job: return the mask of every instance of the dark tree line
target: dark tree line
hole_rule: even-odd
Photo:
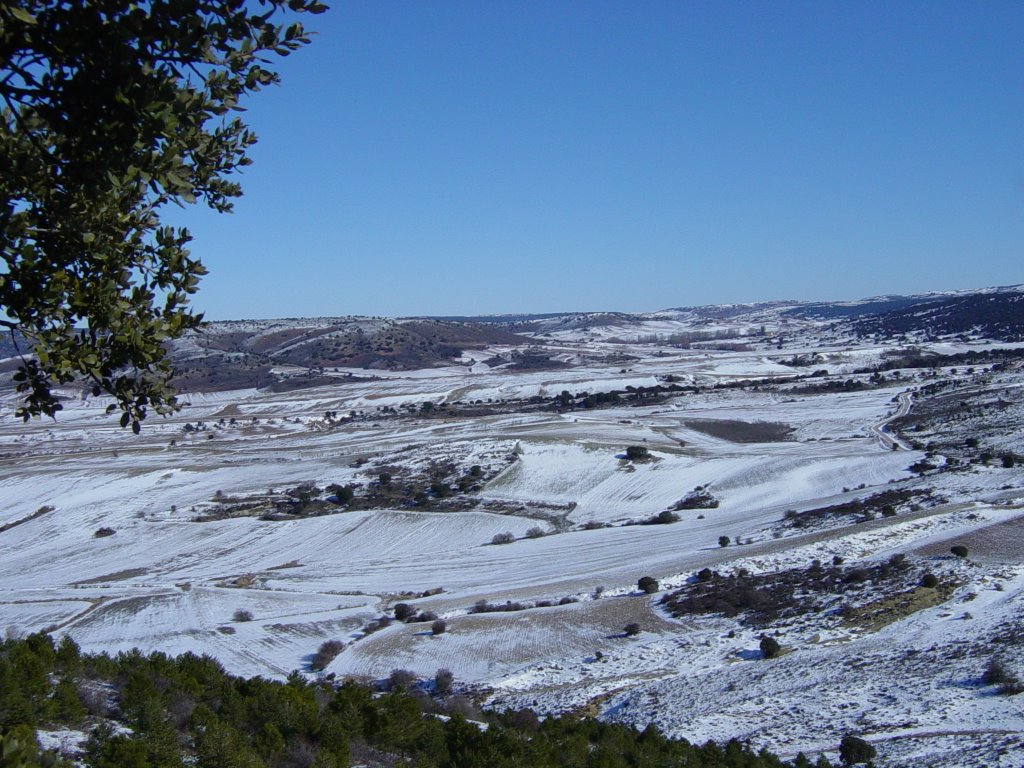
[[[90,732],[81,761],[88,768],[257,768],[339,768],[353,763],[400,764],[445,768],[536,766],[547,768],[653,768],[674,766],[728,768],[778,768],[811,764],[802,754],[792,764],[739,743],[694,745],[665,737],[653,726],[641,731],[626,726],[571,716],[540,718],[530,710],[485,713],[486,730],[454,710],[445,711],[445,699],[436,685],[433,698],[410,684],[379,695],[349,680],[337,687],[309,682],[295,672],[286,682],[231,677],[214,658],[189,654],[173,658],[159,652],[146,656],[136,650],[116,655],[84,655],[68,637],[55,645],[48,635],[38,634],[0,644],[0,740],[13,765],[29,767],[61,763],[39,753],[33,729],[67,727]],[[428,713],[448,714],[443,720]]]

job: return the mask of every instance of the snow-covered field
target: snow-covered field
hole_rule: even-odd
[[[783,386],[713,387],[753,379],[787,382],[810,371],[785,365],[784,358],[805,350],[821,355],[823,369],[841,375],[878,361],[885,347],[833,343],[807,329],[785,352],[684,350],[632,341],[674,332],[668,315],[645,328],[553,332],[549,337],[575,365],[561,370],[512,373],[482,364],[478,354],[447,368],[383,373],[329,387],[279,394],[254,390],[189,395],[189,406],[172,418],[147,422],[139,438],[117,428],[101,400],[70,400],[56,423],[14,420],[12,393],[0,402],[0,630],[68,633],[89,651],[150,650],[213,653],[234,673],[280,677],[307,666],[321,641],[337,638],[347,645],[325,672],[377,680],[402,667],[425,677],[444,667],[493,706],[585,711],[694,740],[742,738],[787,755],[835,750],[843,733],[857,733],[876,744],[884,765],[1021,765],[1024,696],[998,696],[979,679],[993,654],[1024,675],[1019,640],[998,640],[1024,621],[1024,547],[986,547],[979,531],[998,525],[1000,543],[1022,534],[1024,472],[995,464],[919,477],[909,469],[926,451],[893,447],[883,427],[920,384],[912,371],[877,388],[797,396]],[[776,660],[759,657],[760,630],[720,615],[674,619],[636,587],[639,576],[657,577],[663,589],[685,585],[701,567],[762,573],[843,557],[849,563],[881,560],[897,553],[957,584],[949,601],[908,614],[876,632],[842,626],[834,616],[811,616],[771,628],[788,652]],[[355,485],[357,496],[373,488],[384,470],[400,481],[444,471],[461,476],[481,466],[479,488],[423,504],[402,503],[282,521],[246,516],[195,522],[231,501],[273,496],[303,483]],[[783,526],[784,515],[866,497],[889,488],[931,488],[942,500],[895,516],[804,531]],[[652,402],[589,410],[527,407],[528,399],[656,386],[667,378],[701,388]],[[429,623],[395,624],[370,634],[363,628],[402,601],[446,619],[448,632],[432,636]],[[753,443],[707,427],[708,422],[784,425],[786,438]],[[678,523],[638,525],[700,488],[714,496],[717,508],[680,509]],[[470,613],[479,600],[554,603],[515,612]],[[966,561],[948,555],[949,544],[976,540]],[[603,354],[632,356],[628,365],[594,363]],[[625,459],[627,445],[648,448],[645,462]],[[998,387],[1019,386],[1020,370],[1004,373]],[[489,407],[471,415],[460,408],[477,401]],[[638,637],[622,635],[628,623],[640,624]],[[446,410],[421,414],[424,402]],[[328,411],[356,417],[327,420]],[[507,532],[513,543],[490,543]]]

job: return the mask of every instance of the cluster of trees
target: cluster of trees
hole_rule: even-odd
[[[163,654],[83,655],[68,637],[57,645],[45,634],[0,643],[0,718],[4,764],[28,768],[65,762],[40,757],[33,730],[38,727],[83,729],[90,733],[80,763],[88,768],[280,768],[299,765],[314,768],[340,768],[354,763],[413,764],[427,768],[488,767],[607,768],[687,766],[691,768],[795,768],[813,765],[803,754],[790,763],[736,742],[698,746],[666,738],[653,727],[642,730],[570,716],[540,719],[530,710],[484,714],[486,729],[446,706],[441,689],[451,690],[452,677],[445,669],[438,672],[431,697],[423,690],[412,691],[416,676],[403,677],[383,695],[348,680],[339,686],[308,682],[296,673],[283,683],[259,678],[244,679],[228,675],[215,659],[188,654],[173,658]]]
[[[867,582],[879,585],[889,580],[901,587],[920,581],[921,577],[913,578],[912,569],[902,554],[896,554],[884,562],[862,567],[842,568],[840,558],[829,566],[815,560],[805,569],[793,569],[761,574],[751,574],[745,571],[724,575],[707,568],[700,571],[695,581],[663,597],[661,601],[674,616],[721,614],[728,617],[743,615],[744,623],[754,626],[767,626],[781,619],[823,611],[830,602],[830,596],[852,596],[862,591]]]

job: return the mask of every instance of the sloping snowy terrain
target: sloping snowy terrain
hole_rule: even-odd
[[[321,641],[340,638],[347,646],[324,672],[378,679],[401,667],[425,677],[449,667],[461,688],[496,706],[585,711],[694,740],[742,738],[787,755],[835,750],[843,733],[859,733],[877,746],[884,765],[1020,765],[1024,697],[999,695],[979,678],[993,656],[1024,676],[1019,647],[1024,634],[1024,470],[1000,457],[1024,454],[1024,374],[1016,357],[997,370],[943,364],[870,374],[900,350],[949,355],[1016,347],[975,338],[859,340],[848,324],[784,314],[789,305],[759,305],[709,318],[689,310],[538,324],[533,332],[567,368],[512,370],[508,344],[470,350],[448,366],[408,371],[325,370],[326,385],[289,392],[249,389],[190,394],[188,408],[131,436],[102,414],[107,402],[70,395],[59,421],[24,424],[12,418],[13,393],[0,401],[0,629],[70,634],[87,650],[197,651],[215,655],[234,673],[280,677],[307,666]],[[659,602],[670,590],[692,583],[700,569],[766,574],[844,558],[846,567],[880,562],[903,553],[913,574],[932,572],[949,587],[942,600],[890,616],[883,626],[856,626],[833,608],[763,627],[717,614],[673,618]],[[915,499],[884,514],[818,518],[810,528],[793,527],[794,516],[861,501],[887,490],[905,491]],[[446,619],[448,632],[434,636],[429,622],[367,627],[401,601]],[[272,335],[280,345],[294,329],[284,321],[233,328]],[[778,659],[762,659],[757,644],[764,633],[777,637],[786,652]],[[520,602],[522,610],[474,613],[477,602]],[[890,585],[866,584],[863,600],[892,598]],[[636,590],[639,577],[654,576],[662,589],[651,597]],[[715,504],[690,507],[684,502],[699,487]],[[643,524],[666,510],[680,518],[670,524]],[[346,505],[327,488],[350,488],[355,500]],[[647,458],[627,459],[628,446],[646,448]],[[958,542],[969,547],[966,560],[948,552]],[[618,397],[584,407],[596,394]],[[332,325],[312,320],[302,332]]]

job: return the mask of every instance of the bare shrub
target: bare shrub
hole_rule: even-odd
[[[629,637],[633,637],[639,635],[641,630],[639,623],[630,623],[625,626],[624,630],[625,636]]]
[[[233,614],[232,619],[236,622],[247,622],[252,621],[254,617],[251,611],[244,609],[236,609]]]
[[[408,690],[417,682],[417,677],[412,671],[403,669],[393,669],[387,681],[388,690],[395,690],[400,688]]]
[[[447,623],[442,619],[438,619],[433,622],[431,629],[434,636],[444,634],[447,630]]]
[[[515,540],[515,535],[511,532],[505,532],[503,533],[495,534],[491,541],[491,545],[500,545],[513,543]]]
[[[451,692],[454,680],[454,676],[452,672],[446,668],[437,669],[434,680],[435,688],[436,692],[442,696],[448,696]]]
[[[344,648],[344,643],[338,640],[334,639],[323,642],[314,656],[311,661],[310,666],[313,671],[321,671],[326,668],[335,657],[341,653]]]
[[[526,531],[526,537],[530,539],[534,539],[542,537],[545,535],[545,531],[541,527],[537,526],[534,526]]]

